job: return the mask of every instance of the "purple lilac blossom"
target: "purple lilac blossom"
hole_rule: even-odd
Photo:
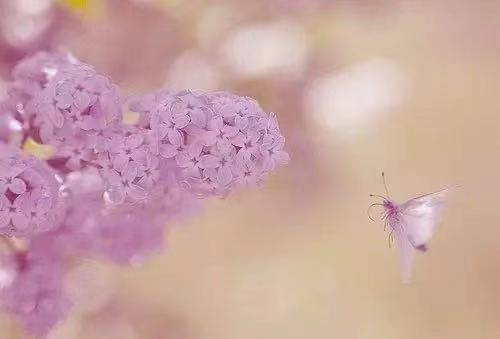
[[[14,89],[21,90],[24,92],[33,94],[44,88],[47,82],[56,74],[57,70],[62,67],[76,62],[76,60],[68,54],[58,53],[39,52],[31,57],[22,60],[16,65],[12,71]]]
[[[156,220],[150,215],[138,210],[131,210],[124,213],[111,213],[106,215],[102,215],[96,221],[96,226],[93,230],[91,252],[113,261],[119,264],[139,264],[144,262],[146,258],[159,251],[163,246],[165,229],[164,224],[164,220]],[[140,226],[147,223],[148,227],[142,227]]]
[[[137,125],[125,125],[122,121],[122,101],[116,85],[89,66],[68,55],[39,53],[20,62],[13,71],[13,80],[8,92],[8,98],[0,103],[0,118],[12,122],[23,141],[29,138],[42,145],[51,147],[55,152],[45,161],[29,156],[9,142],[12,130],[0,130],[0,212],[0,236],[30,239],[28,249],[15,250],[10,256],[15,272],[13,283],[0,289],[3,307],[18,318],[25,328],[36,334],[46,334],[67,312],[70,304],[63,292],[65,264],[71,256],[99,257],[121,264],[138,264],[162,248],[166,230],[165,223],[169,225],[197,212],[202,198],[213,196],[223,197],[241,185],[259,185],[268,173],[289,161],[289,155],[283,150],[284,142],[275,114],[266,114],[255,100],[225,92],[191,91],[172,92],[161,90],[132,101],[129,109],[141,114]]]
[[[60,184],[56,179],[54,172],[43,162],[30,156],[25,155],[19,150],[10,146],[0,145],[0,234],[4,236],[28,237],[57,227],[61,220],[62,208],[58,193]]]
[[[30,332],[37,335],[45,335],[58,323],[65,317],[72,303],[64,293],[64,266],[61,258],[50,250],[51,246],[50,242],[33,244],[29,251],[11,254],[11,264],[15,269],[11,283],[4,287],[0,292],[4,309],[11,314]]]
[[[99,143],[104,146],[104,150],[97,151],[97,159],[93,163],[99,170],[104,181],[106,192],[105,196],[108,201],[116,205],[124,203],[139,203],[145,200],[150,189],[159,182],[158,164],[157,157],[151,153],[148,140],[143,130],[132,126],[124,126],[123,128],[102,137]]]
[[[260,184],[266,174],[289,161],[289,155],[283,150],[284,139],[280,132],[275,115],[268,115],[263,111],[255,100],[225,92],[189,91],[172,92],[164,90],[135,100],[131,104],[131,110],[141,114],[140,125],[147,130],[152,140],[153,151],[157,153],[162,161],[174,161],[181,171],[182,178],[189,184],[193,192],[203,196],[225,196],[235,187],[242,184]]]
[[[178,220],[189,215],[197,204],[192,195],[188,195],[165,183],[162,187],[162,196],[156,195],[156,200],[137,206],[117,206],[105,202],[102,198],[104,187],[102,179],[97,170],[91,169],[71,173],[63,189],[68,201],[68,206],[64,223],[61,227],[52,232],[52,235],[42,235],[53,239],[53,247],[58,249],[60,253],[72,252],[80,255],[101,257],[119,264],[128,264],[141,262],[146,258],[159,251],[163,245],[165,230],[165,224],[173,219]]]
[[[25,106],[26,116],[33,116],[32,137],[46,144],[55,146],[59,156],[67,156],[60,146],[70,143],[78,146],[79,151],[90,147],[90,139],[120,125],[122,119],[121,106],[121,99],[116,85],[112,84],[107,78],[95,72],[93,68],[85,64],[78,62],[66,66],[56,71],[52,78],[47,83]],[[78,162],[72,161],[72,166],[78,166]]]
[[[60,170],[68,171],[80,169],[92,158],[94,148],[98,147],[96,139],[111,129],[118,127],[121,122],[121,100],[117,86],[104,76],[96,72],[92,67],[77,60],[69,54],[51,54],[42,52],[19,63],[13,70],[13,82],[8,91],[9,97],[2,104],[2,111],[9,113],[16,118],[21,125],[26,137],[30,137],[38,142],[53,146],[55,151],[52,164]]]
[[[49,81],[57,72],[60,68],[71,64],[75,60],[68,55],[40,52],[29,58],[21,60],[14,68],[12,72],[12,76],[13,80],[8,89],[8,99],[1,104],[2,110],[1,115],[7,111],[11,113],[25,128],[29,128],[30,116],[26,114],[25,107],[46,85]]]

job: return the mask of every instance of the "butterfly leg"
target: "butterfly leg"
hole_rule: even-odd
[[[370,205],[367,210],[367,214],[369,218],[371,221],[375,221],[372,217],[370,213],[372,208],[375,206],[383,206],[383,204],[378,203],[374,203]]]
[[[389,248],[392,248],[392,244],[394,241],[394,236],[392,228],[388,236],[388,240]]]

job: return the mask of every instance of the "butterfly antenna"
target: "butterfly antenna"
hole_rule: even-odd
[[[386,183],[385,173],[383,171],[382,173],[382,177],[385,190],[387,197],[390,197],[389,190],[388,192],[388,187]]]

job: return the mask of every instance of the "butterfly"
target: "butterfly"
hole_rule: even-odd
[[[382,173],[386,196],[370,194],[371,197],[381,198],[383,202],[371,204],[368,210],[368,215],[371,220],[374,221],[370,214],[371,207],[380,206],[383,208],[382,219],[385,223],[384,230],[388,230],[389,234],[389,244],[395,241],[400,254],[401,278],[402,282],[409,282],[411,277],[411,273],[414,254],[416,250],[424,252],[428,249],[428,243],[433,235],[440,217],[448,195],[451,189],[445,188],[435,192],[419,196],[399,204],[390,198],[385,179],[384,173]]]

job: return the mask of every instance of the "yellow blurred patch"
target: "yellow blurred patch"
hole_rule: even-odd
[[[96,18],[94,17],[99,17],[105,14],[106,4],[104,0],[59,0],[60,3],[75,13],[82,16],[87,17]]]
[[[71,8],[75,10],[85,10],[88,6],[88,1],[86,0],[61,0],[61,2],[62,2]]]
[[[28,153],[40,159],[44,160],[48,159],[54,155],[54,149],[52,146],[48,145],[40,144],[35,141],[31,138],[28,138],[25,142],[23,146],[23,150],[27,153]]]
[[[127,111],[123,115],[123,123],[129,125],[134,125],[139,121],[139,117],[140,117],[139,113]]]

